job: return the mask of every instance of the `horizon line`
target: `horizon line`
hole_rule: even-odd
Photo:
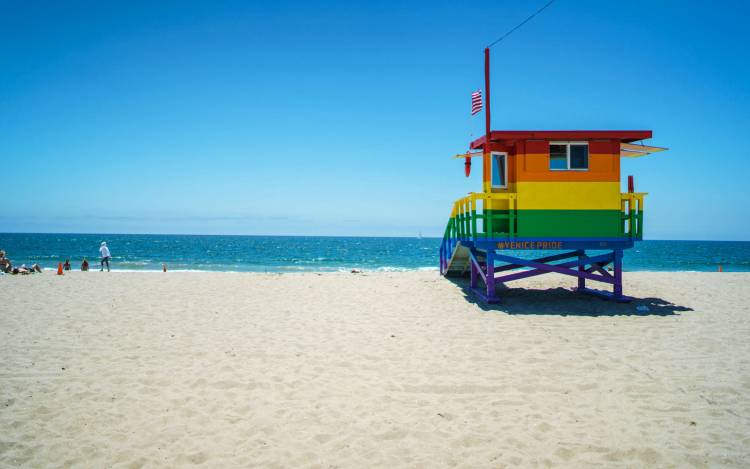
[[[442,239],[442,237],[436,236],[418,236],[396,235],[392,236],[372,235],[310,235],[288,234],[224,234],[178,233],[125,233],[107,232],[97,233],[75,232],[28,232],[20,231],[16,232],[11,231],[7,232],[0,232],[0,235],[37,235],[41,234],[50,235],[60,235],[123,236],[193,236],[220,237],[288,237],[327,238],[379,238],[430,239]],[[642,241],[681,241],[704,242],[750,242],[750,239],[725,239],[721,240],[711,239],[679,239],[657,238],[649,238]]]

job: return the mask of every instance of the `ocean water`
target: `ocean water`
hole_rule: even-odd
[[[70,259],[74,269],[78,269],[83,257],[87,257],[93,269],[98,267],[100,241],[106,240],[113,256],[111,265],[114,270],[159,271],[165,263],[169,270],[289,272],[302,271],[344,271],[352,269],[373,270],[437,270],[440,238],[292,237],[268,236],[125,235],[67,234],[0,234],[0,246],[15,265],[39,263],[44,268],[56,268],[57,263]],[[725,271],[750,271],[750,242],[688,241],[653,241],[638,242],[634,248],[625,251],[624,270],[685,271],[716,271],[720,264]],[[540,253],[527,251],[519,254],[528,258]]]

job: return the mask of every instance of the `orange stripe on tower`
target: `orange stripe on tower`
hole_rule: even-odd
[[[517,182],[620,182],[620,168],[619,141],[606,140],[602,141],[589,141],[589,170],[550,170],[549,163],[549,141],[536,140],[522,142],[518,147],[517,162]]]

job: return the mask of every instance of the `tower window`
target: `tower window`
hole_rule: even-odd
[[[589,155],[588,142],[550,142],[550,170],[588,170],[589,166]]]

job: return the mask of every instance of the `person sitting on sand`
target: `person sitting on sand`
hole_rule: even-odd
[[[0,250],[0,271],[4,272],[5,273],[10,273],[12,269],[12,265],[10,260],[5,257],[6,255],[4,250]]]
[[[24,263],[19,267],[13,268],[12,273],[17,274],[25,275],[35,273],[41,273],[42,271],[41,267],[37,264],[33,264],[31,267],[27,267]]]
[[[101,261],[101,267],[100,271],[103,271],[105,263],[106,263],[108,273],[110,271],[110,267],[109,262],[111,255],[106,243],[107,242],[102,242],[100,247]]]
[[[81,266],[81,271],[88,271],[89,269],[89,263],[85,257],[84,256]]]
[[[66,259],[65,264],[64,262],[63,269],[66,271],[70,271],[71,269],[70,259]]]

